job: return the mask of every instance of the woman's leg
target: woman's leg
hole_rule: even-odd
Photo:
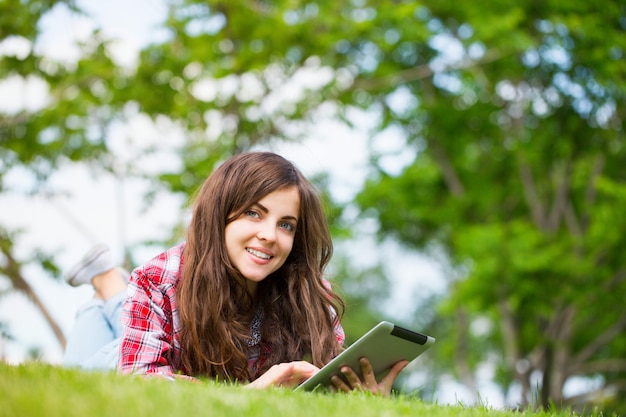
[[[116,368],[119,356],[119,348],[121,337],[122,328],[121,321],[121,313],[123,305],[127,295],[126,290],[115,295],[101,305],[102,308],[100,312],[106,323],[108,328],[100,333],[111,337],[108,340],[102,339],[92,345],[96,349],[81,359],[80,366],[85,369],[94,369],[111,370]]]
[[[121,312],[126,296],[128,273],[122,269],[114,267],[108,248],[101,245],[95,247],[87,253],[66,278],[71,285],[78,285],[90,283],[96,291],[94,298],[81,307],[77,314],[75,325],[69,335],[63,362],[65,366],[79,366],[92,369],[96,368],[107,369],[115,368],[115,358],[110,357],[112,352],[117,353],[115,346],[121,334]]]
[[[94,298],[86,303],[78,310],[74,325],[68,337],[63,362],[65,366],[79,366],[85,361],[92,356],[102,347],[106,345],[115,339],[115,334],[105,314],[105,303],[103,299]]]
[[[121,337],[122,330],[121,317],[122,308],[127,296],[126,288],[124,290],[115,295],[108,300],[104,302],[103,308],[103,312],[106,319],[110,327],[113,337],[116,338]]]

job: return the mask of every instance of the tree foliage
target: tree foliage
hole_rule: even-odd
[[[481,363],[498,359],[498,378],[504,387],[521,386],[526,405],[538,394],[542,405],[576,403],[580,398],[563,398],[563,387],[572,376],[602,377],[602,393],[624,390],[624,332],[626,317],[621,309],[614,308],[626,286],[621,249],[625,243],[618,212],[624,209],[625,149],[623,128],[626,67],[623,60],[625,19],[623,6],[611,2],[529,3],[523,6],[495,3],[489,8],[461,7],[450,1],[430,5],[429,21],[451,45],[462,46],[462,56],[449,66],[431,76],[368,92],[382,113],[380,129],[393,127],[402,132],[415,157],[399,174],[387,172],[383,154],[357,201],[365,212],[379,220],[381,236],[392,236],[415,248],[443,247],[452,263],[466,271],[466,277],[452,283],[450,298],[443,304],[441,314],[454,322],[454,348],[438,350],[449,354],[461,379],[476,388],[475,373]],[[414,98],[411,106],[395,108],[391,98],[400,92]],[[486,318],[493,324],[486,330],[472,332],[471,324]],[[482,349],[470,348],[486,336],[490,343]],[[393,57],[382,54],[379,61],[388,63]],[[477,63],[470,58],[478,47]],[[430,57],[421,65],[435,65]],[[536,383],[541,392],[532,393]]]
[[[626,317],[619,307],[624,289],[626,269],[619,250],[624,244],[622,213],[626,207],[624,122],[626,26],[626,8],[618,2],[585,0],[471,3],[382,0],[253,1],[181,0],[169,2],[163,37],[141,48],[136,67],[115,62],[112,42],[97,31],[80,45],[80,59],[68,65],[36,52],[39,19],[55,7],[79,11],[73,1],[5,1],[0,3],[0,41],[25,38],[32,45],[24,56],[6,54],[0,57],[0,78],[42,79],[48,89],[49,104],[40,110],[0,115],[0,182],[10,170],[20,166],[31,171],[42,181],[61,164],[96,159],[110,170],[119,169],[108,156],[110,127],[140,115],[175,126],[186,138],[178,150],[182,168],[175,172],[159,172],[157,179],[173,192],[190,195],[217,163],[233,153],[306,137],[308,127],[326,113],[351,125],[355,111],[366,115],[374,127],[368,146],[372,154],[371,174],[356,202],[362,218],[377,220],[381,239],[395,239],[412,249],[443,251],[454,272],[449,295],[433,319],[431,330],[446,329],[433,352],[444,370],[451,370],[478,395],[476,371],[486,361],[497,363],[497,380],[504,389],[521,386],[523,403],[530,404],[538,374],[542,406],[567,404],[562,394],[565,383],[575,376],[600,377],[604,389],[625,390]],[[365,277],[380,277],[380,270],[354,274],[354,283]],[[367,306],[367,294],[357,294],[356,305]],[[337,270],[351,276],[350,266],[339,263]],[[366,328],[365,320],[355,322],[355,328]],[[121,175],[135,175],[129,166]],[[370,285],[372,295],[382,286]]]

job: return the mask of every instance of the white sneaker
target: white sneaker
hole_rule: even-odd
[[[93,277],[116,267],[113,261],[111,253],[108,247],[104,244],[100,243],[89,250],[77,264],[73,266],[65,276],[65,279],[70,286],[79,286],[85,284],[90,284]]]

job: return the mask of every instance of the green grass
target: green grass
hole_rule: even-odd
[[[196,383],[184,381],[171,382],[163,380],[124,376],[108,373],[93,373],[35,363],[14,366],[0,364],[0,417],[8,416],[15,417],[42,416],[83,417],[166,416],[170,417],[181,416],[189,417],[202,416],[239,416],[272,417],[287,416],[304,417],[308,416],[323,417],[339,416],[344,417],[442,416],[482,416],[486,417],[531,416],[571,416],[568,412],[540,413],[496,410],[485,407],[454,406],[431,404],[410,397],[379,398],[365,393],[331,394],[296,392],[287,389],[247,390],[239,387],[208,382]]]

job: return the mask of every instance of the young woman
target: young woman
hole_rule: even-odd
[[[318,196],[314,188],[290,162],[273,153],[256,152],[237,155],[222,164],[206,180],[196,197],[186,242],[171,248],[132,272],[122,315],[122,333],[119,342],[118,369],[122,372],[188,378],[207,377],[227,381],[236,381],[260,388],[276,385],[294,386],[311,376],[340,352],[345,337],[340,322],[345,306],[324,278],[324,271],[331,257],[332,245],[326,219]],[[362,364],[363,382],[349,369],[342,370],[349,384],[336,380],[338,390],[364,389],[387,395],[395,378],[406,363],[401,361],[381,382],[376,380],[366,359]]]

